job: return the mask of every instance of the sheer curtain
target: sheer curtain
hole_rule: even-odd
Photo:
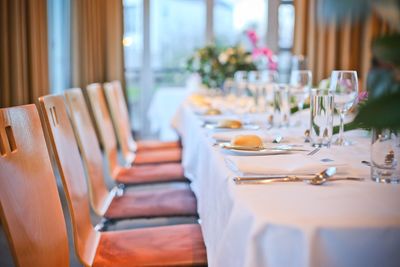
[[[23,0],[12,0],[8,1],[0,1],[0,103],[0,107],[5,107],[30,103],[34,103],[39,96],[47,94],[49,90],[48,63],[47,22],[47,0],[37,0],[33,1]]]
[[[104,82],[114,80],[120,80],[124,85],[124,75],[123,48],[122,44],[123,34],[123,11],[122,0],[71,0],[72,42],[72,62],[71,66],[72,86],[84,88],[89,84],[95,82]]]
[[[328,78],[332,70],[337,69],[346,69],[357,70],[361,82],[361,86],[365,84],[367,73],[370,67],[371,61],[371,43],[374,38],[389,31],[387,25],[380,20],[377,16],[372,16],[361,23],[351,25],[349,21],[344,21],[339,26],[339,23],[325,24],[320,21],[317,14],[320,1],[316,0],[294,0],[295,10],[295,27],[294,46],[293,50],[294,54],[307,56],[308,66],[313,72],[314,83],[317,84],[321,79]]]

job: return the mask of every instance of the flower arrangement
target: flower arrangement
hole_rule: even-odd
[[[277,60],[272,50],[267,47],[265,47],[259,46],[259,38],[255,30],[251,29],[246,30],[246,34],[252,46],[252,52],[253,60],[254,62],[258,62],[259,68],[266,68],[272,70],[277,70]]]
[[[221,88],[226,78],[232,78],[235,72],[239,70],[246,70],[244,71],[256,70],[256,66],[253,62],[251,53],[246,51],[242,46],[238,45],[226,48],[218,47],[214,45],[209,45],[195,51],[193,55],[187,60],[187,70],[198,73],[201,77],[203,84],[210,88]]]

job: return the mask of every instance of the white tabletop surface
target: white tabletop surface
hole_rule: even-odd
[[[147,115],[150,123],[150,130],[152,134],[157,135],[157,139],[164,141],[168,141],[177,140],[178,136],[175,130],[171,126],[171,120],[179,107],[187,96],[188,92],[187,88],[183,87],[169,87],[165,88],[160,88],[154,95],[150,104]]]
[[[369,150],[370,138],[363,132],[356,131],[345,134],[350,135],[355,144],[349,147],[336,147],[321,150],[321,154],[335,161],[346,162],[350,173],[367,179],[361,182],[349,181],[338,181],[319,186],[313,186],[299,182],[262,185],[236,185],[232,179],[236,174],[227,166],[226,161],[229,157],[241,158],[223,153],[219,147],[212,145],[214,132],[201,126],[203,117],[195,114],[187,101],[179,109],[173,120],[174,125],[182,137],[183,145],[183,163],[185,174],[192,182],[191,186],[197,197],[202,229],[208,253],[209,266],[400,266],[400,185],[377,184],[369,179],[370,171],[361,161],[370,159]],[[269,138],[279,133],[289,138],[301,138],[302,127],[286,129],[262,129],[257,132]],[[273,156],[251,157],[267,166]],[[291,164],[290,159],[285,164]]]

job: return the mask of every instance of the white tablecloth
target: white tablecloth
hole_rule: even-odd
[[[174,118],[173,123],[183,139],[183,164],[186,176],[192,181],[191,185],[198,199],[198,209],[207,250],[209,266],[272,266],[400,266],[400,186],[374,183],[369,178],[369,167],[361,166],[361,160],[369,160],[369,147],[370,139],[357,133],[349,133],[357,143],[350,147],[336,148],[337,154],[330,157],[339,157],[351,163],[367,180],[362,182],[346,181],[338,181],[320,186],[313,186],[302,183],[277,183],[265,185],[236,185],[232,180],[234,174],[225,163],[226,154],[221,153],[218,147],[212,146],[211,131],[201,127],[200,117],[194,114],[186,102],[180,108]],[[276,130],[265,131],[269,134]],[[301,128],[296,132],[301,135]]]
[[[167,88],[160,88],[154,95],[150,104],[147,116],[149,120],[150,124],[150,130],[152,134],[157,135],[157,139],[164,141],[168,141],[177,140],[178,136],[175,131],[171,126],[171,120],[179,107],[181,105],[188,93],[188,89],[184,87],[169,87]]]

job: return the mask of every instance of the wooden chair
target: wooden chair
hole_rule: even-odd
[[[111,118],[103,92],[101,84],[95,83],[87,86],[87,90],[91,106],[94,114],[95,120],[99,130],[100,140],[108,155],[113,157],[112,153],[116,153],[117,146],[116,145],[116,139]],[[128,150],[123,151],[125,161],[130,164],[152,164],[157,163],[180,162],[181,158],[181,148],[176,148],[174,149],[151,150],[139,152],[128,151]]]
[[[1,131],[0,184],[1,214],[9,236],[17,266],[69,266],[66,228],[62,214],[62,209],[57,192],[57,188],[48,155],[38,114],[34,105],[18,107],[0,110],[1,117],[0,122]],[[71,215],[75,250],[80,261],[86,266],[193,266],[206,264],[206,253],[199,225],[184,225],[157,227],[142,229],[101,233],[96,231],[91,224],[90,217],[86,181],[80,174],[83,170],[82,166],[70,160],[70,154],[55,153],[55,157],[63,183]],[[76,151],[76,146],[70,144],[70,139],[64,137],[65,129],[59,126],[58,109],[52,106],[48,111],[52,114],[50,118],[53,132],[64,151]],[[52,145],[56,139],[51,138]]]
[[[110,176],[119,184],[127,184],[131,185],[138,184],[162,182],[181,181],[188,181],[184,176],[182,165],[178,163],[148,164],[124,167],[119,164],[118,159],[116,141],[113,129],[110,123],[110,117],[104,114],[105,120],[102,131],[103,135],[106,140],[103,147],[106,155]],[[76,88],[65,91],[67,103],[71,112],[71,118],[74,126],[77,130],[78,141],[81,139],[86,142],[79,142],[82,151],[87,151],[87,155],[83,154],[83,157],[92,160],[86,160],[87,164],[95,164],[91,156],[95,153],[99,155],[99,143],[91,120],[89,115],[87,106],[80,88]],[[97,160],[97,166],[90,167],[90,170],[101,169],[102,161]],[[92,175],[97,175],[94,171]]]
[[[69,256],[67,234],[61,205],[54,176],[39,117],[35,105],[26,105],[17,107],[0,109],[0,214],[16,266],[24,267],[39,266],[69,266]]]
[[[104,179],[101,153],[94,130],[91,124],[90,118],[80,89],[76,89],[71,91],[67,94],[71,108],[70,110],[72,119],[75,123],[76,134],[78,137],[88,176],[89,184],[90,199],[94,210],[97,214],[111,220],[132,218],[164,217],[169,216],[196,216],[196,200],[189,188],[164,188],[134,192],[129,191],[121,196],[117,196],[118,190],[115,188],[109,192]],[[68,116],[66,107],[63,96],[48,95],[40,98],[39,100],[46,124],[49,130],[54,152],[65,159],[59,161],[59,168],[65,177],[65,179],[84,179],[85,175],[73,129]]]
[[[133,152],[138,152],[151,150],[174,149],[180,149],[180,142],[165,142],[153,140],[139,141],[135,141],[132,135],[130,122],[129,115],[125,99],[120,81],[115,80],[109,83],[105,83],[104,86],[105,95],[110,108],[111,115],[116,131],[118,142],[121,148],[123,154],[125,158],[129,158],[129,154]]]

